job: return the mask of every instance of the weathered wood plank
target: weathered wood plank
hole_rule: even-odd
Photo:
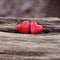
[[[34,36],[36,35],[30,35],[26,34],[28,35],[23,34],[19,34],[9,33],[0,32],[0,39],[1,37],[0,42],[0,55],[1,53],[3,57],[1,58],[7,58],[7,60],[10,59],[11,56],[11,60],[12,59],[14,59],[18,57],[16,56],[20,57],[18,56],[22,57],[18,59],[26,59],[24,58],[32,60],[33,59],[37,60],[38,59],[42,59],[43,60],[48,58],[55,59],[56,57],[56,59],[60,57],[60,34],[54,35],[56,34],[52,35],[46,34],[45,36],[45,34]],[[8,59],[9,54],[10,56],[9,58]],[[15,56],[15,58],[12,57],[13,56]]]
[[[60,60],[60,19],[56,18],[58,19],[54,18],[41,18],[39,19],[41,20],[37,19],[34,21],[37,21],[37,23],[43,25],[44,29],[43,33],[44,32],[45,33],[33,35],[34,34],[25,34],[17,33],[16,29],[16,25],[22,21],[24,20],[20,18],[12,19],[14,18],[0,18],[0,60]],[[28,19],[30,22],[32,21],[35,19]],[[49,31],[48,32],[48,33],[45,32]]]
[[[31,22],[32,21],[37,21],[37,23],[42,25],[44,27],[44,31],[45,33],[52,32],[58,32],[59,34],[60,30],[60,19],[56,18],[39,18],[41,19],[35,18],[36,19],[32,18],[15,18],[17,19],[13,18],[6,18],[5,16],[5,19],[1,17],[0,18],[0,31],[3,31],[10,32],[8,31],[13,32],[17,32],[16,29],[16,25],[22,21],[24,20],[22,19],[27,19]],[[2,27],[1,28],[1,26],[2,26]]]

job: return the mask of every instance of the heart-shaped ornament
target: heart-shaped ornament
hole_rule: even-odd
[[[40,25],[39,25],[35,22],[31,22],[30,27],[31,30],[30,30],[32,34],[37,34],[42,32],[43,31],[43,27]]]
[[[29,25],[30,25],[28,21],[23,21],[22,23],[17,25],[16,30],[17,28],[18,32],[25,33],[29,33],[30,27],[29,29]]]

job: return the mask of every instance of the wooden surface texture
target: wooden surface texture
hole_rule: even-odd
[[[13,18],[4,17],[6,18],[0,17],[0,60],[60,60],[60,19],[58,18],[39,18],[41,19],[36,18],[17,18],[11,17]],[[24,19],[26,19],[30,21],[28,22],[35,21],[39,24],[40,24],[44,27],[44,31],[40,34],[35,34],[37,35],[31,34],[22,34],[18,32],[17,33],[16,26],[17,24],[22,22]]]

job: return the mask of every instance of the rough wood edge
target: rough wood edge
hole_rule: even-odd
[[[2,19],[20,19],[24,20],[22,19],[34,20],[42,20],[40,19],[45,20],[47,19],[52,20],[50,19],[56,20],[60,20],[60,18],[55,17],[51,17],[41,18],[29,18],[17,17],[0,17],[0,21]]]

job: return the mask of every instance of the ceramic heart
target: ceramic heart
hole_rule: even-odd
[[[23,21],[22,23],[17,25],[17,30],[22,33],[29,33],[29,29],[30,31],[29,26],[30,25],[28,21]]]
[[[40,25],[39,25],[35,22],[31,22],[30,27],[32,35],[33,34],[41,33],[43,31],[43,27]]]

